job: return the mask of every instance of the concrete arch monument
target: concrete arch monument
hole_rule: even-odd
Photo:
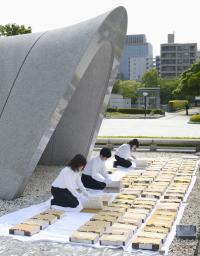
[[[78,152],[88,156],[94,144],[109,98],[120,59],[127,28],[127,16],[124,7],[118,7],[110,12],[70,27],[39,33],[4,38],[0,38],[0,199],[12,199],[21,195],[28,181],[38,162],[49,164],[64,164]]]

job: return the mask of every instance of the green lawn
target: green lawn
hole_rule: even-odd
[[[134,135],[130,136],[99,136],[96,138],[151,138],[166,139],[200,139],[200,137],[169,137],[165,136],[167,137],[152,136],[137,136]]]

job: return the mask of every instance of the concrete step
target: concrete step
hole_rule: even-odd
[[[172,147],[156,146],[158,147],[154,150],[153,150],[149,147],[142,146],[136,150],[138,151],[136,152],[151,152],[149,151],[156,152],[166,152],[183,153],[196,153],[196,147]],[[104,146],[96,145],[94,149],[96,151],[98,151]],[[116,147],[114,147],[113,150],[116,150]]]

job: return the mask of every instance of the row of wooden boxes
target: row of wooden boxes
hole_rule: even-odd
[[[70,236],[70,241],[75,242],[80,242],[84,243],[87,239],[87,243],[95,243],[99,240],[100,245],[105,245],[126,246],[136,231],[146,219],[155,205],[157,200],[153,198],[145,199],[139,198],[142,192],[148,185],[143,186],[135,183],[134,188],[128,188],[123,190],[123,192],[118,194],[116,198],[109,207],[104,207],[102,211],[92,217],[90,221],[86,223],[82,226],[75,232]],[[98,234],[95,227],[102,224],[103,226],[100,230],[98,228]],[[135,175],[127,175],[132,178]],[[88,228],[88,226],[92,226],[92,228]],[[96,238],[91,240],[91,237]],[[105,223],[106,221],[106,227],[104,227]],[[109,225],[107,224],[109,221]]]
[[[132,173],[123,178],[123,182],[127,185],[112,203],[111,206],[105,207],[97,214],[92,217],[90,221],[86,223],[71,235],[70,241],[74,242],[91,243],[95,243],[99,241],[100,245],[121,246],[126,246],[132,239],[132,247],[136,249],[140,248],[145,249],[158,250],[164,242],[175,220],[183,196],[179,197],[186,194],[190,180],[184,179],[178,173],[179,168],[182,161],[178,160],[170,162],[164,165],[161,163],[152,167],[152,169],[148,166],[148,171],[140,173]],[[155,207],[157,201],[163,194],[164,196],[152,216],[148,220],[144,227],[133,240],[132,237],[138,229],[145,221]],[[178,189],[180,193],[176,196]],[[159,194],[153,194],[154,192]]]
[[[137,235],[132,242],[132,247],[135,249],[142,249],[159,250],[162,246],[165,241],[167,236],[170,231],[175,220],[180,206],[180,204],[184,197],[188,189],[195,166],[195,162],[186,170],[179,167],[185,164],[183,160],[177,164],[178,160],[175,165],[171,164],[166,165],[161,172],[162,175],[164,170],[167,174],[171,173],[172,180],[168,182],[170,182],[165,193],[164,194],[163,198],[157,206],[155,210],[150,219],[146,222],[144,227]],[[187,173],[190,168],[191,173]]]
[[[39,232],[55,222],[64,216],[64,211],[60,211],[49,209],[45,211],[30,218],[25,220],[20,223],[9,229],[9,234],[17,235],[30,236],[31,236]]]
[[[147,218],[155,206],[157,199],[164,195],[164,197],[154,213],[148,221],[143,229],[132,242],[133,248],[151,248],[153,250],[157,249],[161,246],[165,239],[162,234],[167,235],[173,223],[172,216],[176,216],[179,205],[185,194],[188,188],[195,165],[194,161],[191,165],[190,161],[181,162],[173,164],[169,162],[165,162],[165,166],[161,163],[148,167],[148,171],[129,174],[126,178],[126,182],[130,181],[128,188],[124,189],[123,193],[118,194],[117,198],[112,202],[111,206],[104,207],[102,211],[92,217],[90,221],[86,223],[73,233],[69,240],[74,242],[91,243],[95,243],[99,241],[101,245],[105,245],[126,246],[131,240],[133,235]],[[53,223],[65,214],[61,211],[47,210],[15,226],[9,230],[9,234],[32,235],[37,233],[42,229]],[[159,240],[151,241],[152,237]],[[170,215],[171,211],[176,213]],[[187,167],[185,171],[184,165]],[[154,233],[158,234],[156,237]]]
[[[157,200],[149,200],[144,203],[144,202],[139,199],[136,199],[134,205],[129,203],[129,199],[124,199],[118,202],[121,203],[112,202],[111,206],[105,207],[99,212],[91,218],[89,222],[87,222],[76,231],[69,237],[71,242],[85,243],[89,243],[93,244],[99,241],[100,245],[125,246],[129,243],[133,235],[136,231],[146,219],[154,206]]]
[[[176,218],[180,203],[168,203],[168,201],[163,200],[157,207],[156,209],[150,218],[145,224],[144,228],[139,232],[132,242],[132,248],[137,249],[146,249],[153,250],[155,251],[160,249],[165,241],[167,237],[168,233],[169,233]]]
[[[21,223],[9,229],[9,233],[12,234],[16,234],[21,235],[30,236],[37,233],[41,230],[45,228],[49,225],[53,224],[58,218],[62,218],[60,217],[65,214],[64,213],[63,211],[56,211],[49,209],[39,214],[34,216],[29,219],[25,220]],[[117,199],[119,200],[114,203],[118,203],[120,207],[120,198]]]

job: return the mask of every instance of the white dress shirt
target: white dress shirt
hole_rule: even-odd
[[[106,171],[105,161],[104,161],[99,157],[101,156],[96,156],[98,157],[95,157],[89,161],[88,162],[83,172],[83,174],[91,176],[94,179],[101,182],[106,182],[107,179],[109,179],[109,176]]]
[[[127,160],[130,156],[131,158],[131,146],[128,144],[123,144],[116,150],[115,155],[116,155],[122,158]]]
[[[77,189],[79,189],[84,193],[82,194],[87,194],[87,192],[81,181],[81,176],[80,172],[75,172],[70,168],[72,167],[66,167],[62,169],[60,173],[57,177],[52,184],[53,187],[61,188],[63,189],[67,189],[77,198],[79,198],[81,194],[82,193],[77,192]]]

